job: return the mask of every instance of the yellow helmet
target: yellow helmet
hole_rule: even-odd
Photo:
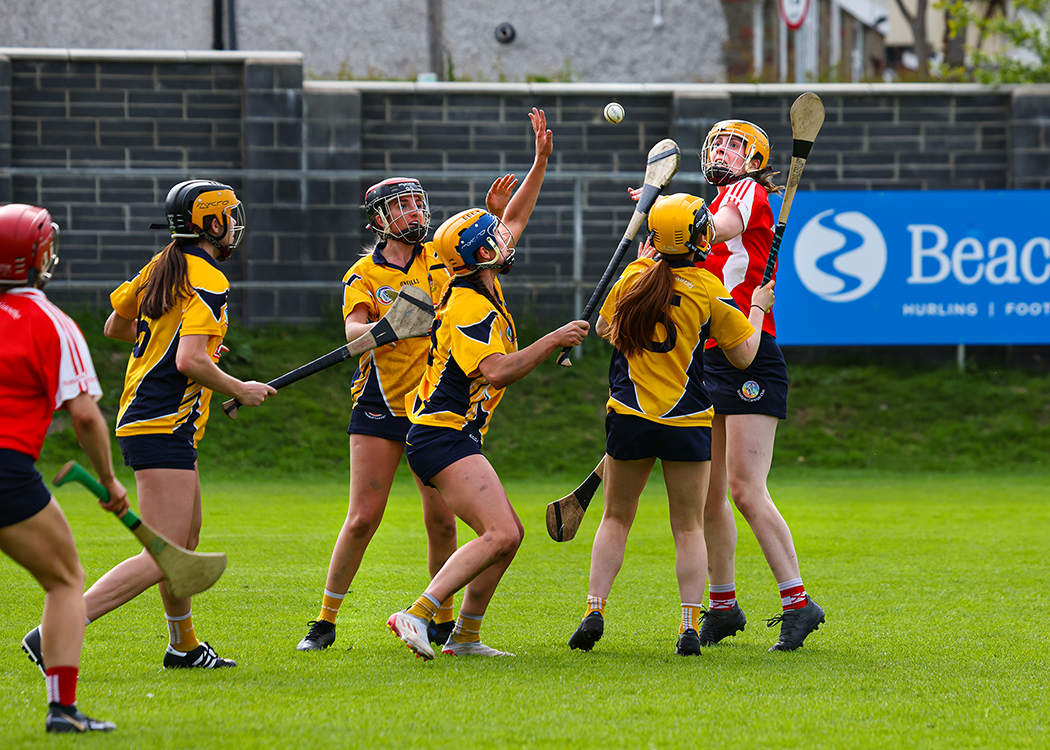
[[[764,130],[750,122],[741,120],[725,120],[716,123],[706,137],[701,154],[701,164],[703,173],[709,184],[718,186],[727,185],[753,172],[761,170],[769,164],[770,146],[768,137]],[[760,160],[757,169],[751,169],[751,162],[756,158]]]
[[[456,214],[445,221],[436,231],[433,242],[434,256],[442,262],[454,277],[466,277],[481,269],[497,269],[502,273],[508,272],[514,261],[514,237],[499,218],[480,208],[473,208]],[[486,261],[479,258],[478,253],[484,246],[496,252],[495,258]]]
[[[712,216],[703,199],[684,193],[678,193],[659,199],[649,213],[648,224],[653,236],[652,243],[657,252],[665,256],[679,255],[691,252],[696,254],[698,260],[704,260],[710,248],[710,241],[713,235]]]

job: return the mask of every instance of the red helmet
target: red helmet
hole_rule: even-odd
[[[51,279],[52,271],[58,260],[58,244],[59,226],[52,221],[50,213],[45,209],[24,204],[9,204],[0,207],[0,284],[27,285],[42,288]]]

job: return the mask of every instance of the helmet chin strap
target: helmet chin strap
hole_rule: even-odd
[[[202,229],[201,236],[209,242],[216,249],[216,260],[219,262],[225,262],[232,255],[232,251],[231,247],[225,247],[221,245],[221,240],[227,236],[231,230],[230,222],[227,220],[224,232],[220,235],[214,235]]]

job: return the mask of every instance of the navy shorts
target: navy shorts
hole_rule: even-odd
[[[50,501],[51,495],[33,461],[29,455],[9,449],[0,449],[0,527],[6,527],[23,521],[35,515],[44,509]]]
[[[783,419],[787,417],[787,403],[788,381],[784,357],[774,337],[763,331],[758,353],[752,363],[746,370],[741,370],[732,365],[718,346],[704,351],[705,384],[710,395],[716,414],[726,415],[743,414],[757,414],[768,415]]]
[[[121,437],[117,438],[126,465],[136,470],[157,469],[180,469],[194,471],[197,459],[197,452],[193,443],[175,435],[165,434],[148,434]]]
[[[399,417],[385,413],[370,412],[360,408],[355,408],[352,412],[350,423],[347,430],[348,434],[353,435],[355,434],[373,436],[404,444],[411,423],[407,417]]]
[[[606,418],[606,453],[614,459],[624,461],[657,458],[668,461],[702,462],[711,460],[711,428],[699,426],[683,427],[666,425],[635,416],[608,412]]]
[[[410,467],[426,486],[434,487],[430,480],[444,469],[463,458],[473,455],[482,455],[480,439],[476,434],[443,427],[413,424],[409,430],[406,439],[406,454]]]

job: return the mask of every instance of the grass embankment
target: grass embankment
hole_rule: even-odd
[[[1050,465],[1050,375],[1008,369],[972,368],[961,374],[952,364],[933,368],[867,355],[845,365],[793,363],[789,352],[789,417],[779,427],[773,472],[799,467],[900,471],[1047,470]],[[559,368],[552,358],[507,392],[494,417],[485,450],[503,477],[526,477],[552,475],[583,476],[601,457],[604,444],[604,406],[607,395],[608,345],[593,337],[572,368]],[[213,399],[212,414],[201,448],[201,465],[206,473],[341,473],[346,471],[349,384],[355,365],[349,362],[287,387],[260,409],[241,409],[238,421],[227,420],[220,410],[221,397]],[[268,380],[334,349],[342,340],[340,325],[335,321],[327,328],[231,328],[222,365],[239,378]],[[83,314],[76,316],[88,338],[106,394],[101,405],[113,424],[119,400],[129,346],[103,339],[101,315]],[[59,417],[42,459],[48,465],[77,452],[67,420]],[[537,335],[525,330],[522,340],[530,343]]]

